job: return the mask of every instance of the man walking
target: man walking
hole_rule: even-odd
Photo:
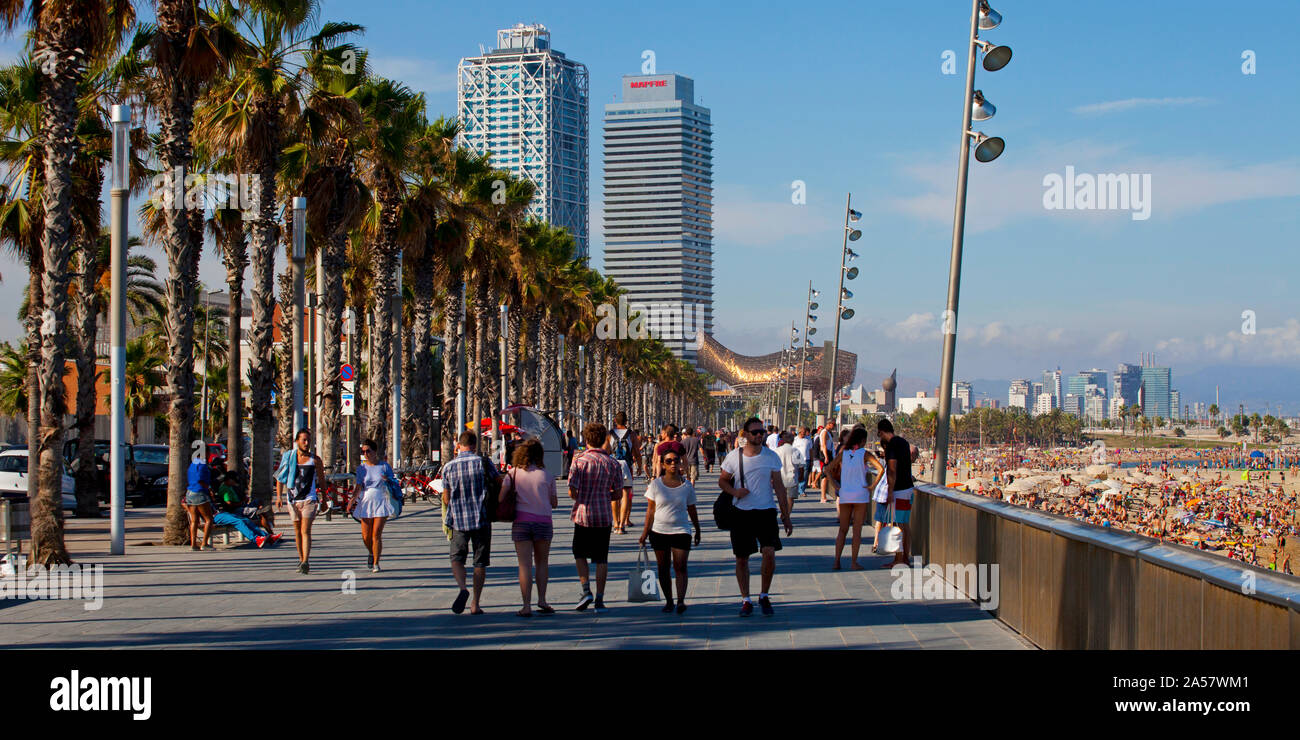
[[[813,462],[811,453],[812,443],[808,426],[800,426],[798,435],[791,444],[798,450],[804,461],[803,467],[798,480],[795,499],[804,495],[812,469]]]
[[[608,430],[606,438],[603,443],[605,450],[610,453],[621,469],[622,479],[622,493],[611,505],[611,510],[614,533],[625,533],[625,528],[630,522],[630,516],[633,497],[633,475],[632,462],[637,443],[634,433],[628,428],[626,413],[620,411],[615,415],[613,428]]]
[[[823,474],[825,469],[834,459],[837,440],[834,420],[828,419],[819,434],[816,442],[818,446],[823,466]],[[830,484],[824,473],[819,479],[821,496],[820,503],[826,503],[828,494],[833,496],[833,492],[828,490]]]
[[[779,444],[776,452],[782,463],[781,474],[783,484],[787,491],[799,485],[799,476],[804,467],[804,460],[801,452],[793,443],[791,433],[787,431],[779,432]],[[791,500],[798,498],[797,493]]]
[[[619,463],[603,448],[609,433],[603,424],[592,422],[583,429],[583,437],[588,448],[575,458],[570,471],[568,487],[569,496],[574,501],[571,516],[574,526],[572,550],[576,563],[582,594],[575,608],[581,612],[594,603],[597,610],[606,609],[603,599],[608,567],[608,552],[613,521],[610,504],[622,495],[623,475]],[[596,592],[594,598],[589,583],[588,560],[595,564],[596,576]]]
[[[711,430],[706,429],[701,439],[701,445],[705,459],[705,473],[711,473],[715,460],[718,443],[718,436]]]
[[[914,483],[912,473],[912,447],[905,438],[895,434],[891,422],[887,419],[881,419],[878,423],[878,436],[884,449],[888,489],[888,498],[884,504],[876,503],[875,530],[878,538],[881,525],[889,518],[889,503],[894,503],[894,523],[900,528],[902,535],[902,547],[892,562],[887,562],[881,566],[887,568],[897,564],[907,565],[909,561],[910,539],[909,520]]]
[[[441,495],[444,514],[451,529],[450,556],[453,573],[459,592],[451,610],[458,615],[463,612],[471,594],[466,588],[466,560],[471,543],[473,548],[473,590],[470,612],[474,616],[484,613],[479,605],[489,561],[491,528],[485,504],[489,487],[499,485],[499,475],[494,465],[476,453],[478,439],[474,432],[466,431],[459,436],[455,457],[440,469],[444,488]]]
[[[700,438],[693,429],[688,427],[685,431],[681,442],[684,452],[683,460],[686,464],[687,476],[693,487],[699,477],[699,461],[701,446]]]
[[[753,611],[750,590],[749,556],[762,551],[760,607],[766,617],[775,613],[768,595],[775,569],[775,552],[782,548],[777,523],[778,507],[787,538],[793,530],[787,493],[781,477],[782,462],[778,455],[764,444],[766,432],[760,419],[752,417],[743,424],[744,445],[730,452],[722,462],[719,483],[722,490],[733,497],[734,510],[730,532],[733,553],[736,559],[736,575],[742,598],[740,616],[749,617]]]

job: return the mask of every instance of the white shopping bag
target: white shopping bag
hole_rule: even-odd
[[[636,568],[629,572],[628,594],[627,601],[632,602],[648,602],[660,600],[656,570],[647,561],[647,550],[643,545],[638,555]]]
[[[902,530],[894,522],[895,506],[891,501],[889,519],[891,523],[881,528],[877,541],[876,549],[880,554],[896,554],[902,550]]]

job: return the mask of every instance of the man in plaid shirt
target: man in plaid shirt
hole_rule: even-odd
[[[442,501],[444,514],[452,531],[450,552],[453,574],[460,591],[452,607],[454,613],[461,614],[470,595],[466,588],[466,573],[465,564],[471,542],[474,553],[473,596],[470,613],[475,615],[484,613],[479,605],[489,561],[491,528],[485,506],[489,477],[494,481],[500,477],[494,465],[484,464],[484,459],[476,453],[477,435],[468,431],[461,434],[458,440],[457,455],[443,466],[440,473],[443,482]]]
[[[584,428],[583,435],[587,449],[574,460],[569,473],[568,486],[569,495],[574,501],[571,518],[575,525],[572,549],[583,594],[575,608],[581,612],[594,602],[596,610],[605,610],[603,596],[608,567],[607,563],[612,523],[611,503],[619,499],[622,493],[623,473],[620,464],[603,448],[609,433],[603,424],[592,422]],[[597,588],[594,600],[589,584],[588,559],[595,563]]]

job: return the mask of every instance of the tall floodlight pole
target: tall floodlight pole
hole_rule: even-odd
[[[317,431],[317,407],[316,403],[318,362],[316,347],[319,337],[315,331],[317,326],[316,315],[317,293],[308,291],[305,295],[308,320],[306,318],[305,331],[307,342],[307,349],[305,353],[305,386],[307,425],[312,431]]]
[[[564,410],[566,392],[564,367],[565,361],[565,336],[561,333],[558,337],[558,353],[557,370],[559,390],[557,416],[562,431],[567,433],[567,429]],[[528,349],[531,353],[532,348]]]
[[[844,300],[850,296],[843,287],[846,277],[851,280],[857,276],[857,268],[848,268],[846,262],[856,256],[848,247],[848,242],[857,240],[861,235],[861,231],[851,227],[849,222],[859,220],[862,215],[851,208],[851,193],[846,196],[846,207],[843,231],[843,239],[835,321],[835,329],[830,368],[827,417],[836,406],[836,375],[840,336],[841,320],[852,318],[853,310],[844,308]],[[835,409],[836,424],[839,425],[840,415],[838,409]]]
[[[812,299],[820,295],[814,288],[810,279],[808,292],[805,319],[805,326],[800,358],[800,381],[797,401],[798,415],[798,423],[802,426],[802,398],[804,387],[806,360],[806,351],[811,342],[810,337],[816,330],[810,327],[810,322],[815,322],[816,318],[811,312],[819,307]]]
[[[398,251],[396,259],[394,282],[394,292],[391,297],[392,305],[393,351],[392,356],[392,418],[391,422],[392,434],[392,451],[390,459],[401,464],[401,400],[403,348],[402,295],[402,252]]]
[[[113,105],[111,115],[112,134],[110,236],[111,248],[110,305],[110,343],[111,410],[110,495],[110,555],[124,555],[125,473],[125,349],[126,323],[125,278],[127,266],[129,187],[129,131],[131,120],[130,105]]]
[[[292,387],[293,433],[304,428],[304,388],[303,365],[304,331],[304,282],[306,197],[294,197],[292,201],[293,234],[292,251],[293,298],[292,303],[293,316]]]
[[[313,354],[315,371],[312,383],[313,392],[310,397],[312,402],[312,421],[313,429],[321,417],[320,408],[320,396],[324,391],[326,385],[324,375],[325,358],[324,347],[325,328],[323,311],[318,304],[323,298],[325,291],[325,280],[323,264],[323,249],[319,247],[316,251],[315,280],[316,287],[313,299],[313,326],[314,340],[311,344]],[[335,438],[336,447],[338,436],[336,431]]]
[[[1011,57],[1011,50],[1004,46],[996,46],[979,40],[977,32],[994,28],[1001,22],[1001,16],[990,8],[987,0],[973,0],[969,39],[967,72],[962,108],[962,123],[957,188],[955,204],[947,305],[943,322],[944,338],[935,444],[935,483],[940,486],[945,486],[951,416],[951,396],[954,371],[956,331],[970,151],[973,138],[976,144],[975,157],[982,162],[991,161],[1002,153],[1005,144],[1000,137],[987,137],[971,130],[972,120],[988,120],[996,109],[985,100],[982,93],[974,89],[976,53],[978,48],[985,52],[983,65],[987,71],[996,71],[1006,65]]]
[[[466,318],[466,308],[465,304],[466,292],[466,284],[462,279],[460,288],[459,317],[456,340],[459,348],[458,357],[458,364],[455,370],[457,375],[456,420],[455,438],[467,429],[467,350],[465,338]]]

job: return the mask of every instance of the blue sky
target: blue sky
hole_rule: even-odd
[[[1003,24],[982,37],[1014,48],[1014,60],[997,74],[978,70],[976,82],[999,112],[976,128],[1007,139],[1007,152],[993,164],[972,162],[956,366],[958,378],[1030,377],[1047,367],[1108,369],[1150,350],[1179,374],[1208,365],[1300,365],[1300,318],[1294,282],[1300,271],[1300,156],[1292,138],[1300,112],[1300,2],[1253,0],[1240,3],[999,0]],[[365,3],[325,0],[323,17],[359,22],[377,70],[427,92],[432,113],[454,114],[456,62],[494,44],[496,30],[522,21],[546,24],[557,49],[588,66],[591,80],[593,266],[601,266],[601,108],[616,95],[621,75],[639,73],[643,49],[655,50],[658,70],[695,78],[697,101],[712,109],[715,141],[715,334],[736,351],[756,354],[778,349],[794,319],[802,324],[804,292],[810,277],[827,298],[834,292],[845,192],[864,214],[852,319],[843,326],[843,346],[860,354],[860,367],[937,379],[951,229],[969,4],[963,0],[917,0],[902,3],[754,2],[743,7],[669,1],[650,3],[548,2],[432,3],[401,0]],[[1081,173],[1150,173],[1153,204],[1150,219],[1136,222],[1127,211],[1050,211],[1043,209],[1043,177],[1069,166]],[[216,285],[222,274],[218,257],[204,256],[203,278]],[[0,332],[14,335],[13,310],[0,300]],[[958,53],[958,74],[941,74],[944,50]],[[791,182],[806,182],[807,204],[791,204]],[[1241,333],[1243,310],[1256,313],[1257,334]],[[830,335],[832,311],[822,308],[818,339]],[[1243,50],[1255,52],[1256,74],[1242,74]]]

